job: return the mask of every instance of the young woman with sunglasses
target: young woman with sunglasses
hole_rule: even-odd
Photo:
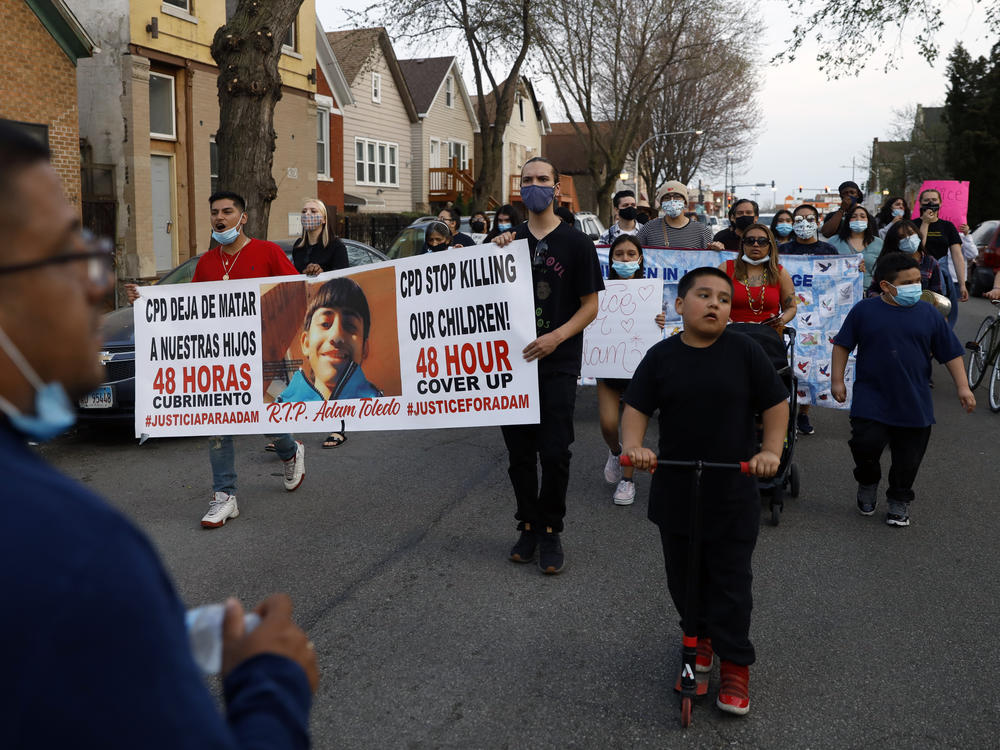
[[[779,331],[796,316],[797,309],[793,283],[789,274],[778,262],[777,246],[769,228],[758,223],[744,230],[738,258],[726,261],[718,267],[733,279],[734,289],[730,317],[733,322],[749,322],[769,324]]]

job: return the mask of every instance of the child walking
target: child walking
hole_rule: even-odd
[[[622,423],[624,450],[637,469],[654,468],[658,454],[642,446],[650,417],[659,409],[659,455],[666,459],[734,463],[749,460],[751,474],[762,478],[777,473],[788,419],[788,393],[763,349],[748,336],[727,328],[733,296],[733,281],[718,268],[706,267],[690,271],[680,280],[675,306],[683,321],[684,331],[652,346],[638,367],[625,394],[626,405]],[[735,472],[705,471],[701,486],[701,559],[693,562],[701,567],[697,670],[710,672],[716,652],[720,658],[720,686],[717,703],[721,710],[742,715],[749,711],[749,666],[756,658],[749,636],[752,595],[751,559],[759,529],[760,503],[755,479]],[[660,467],[652,477],[648,518],[659,526],[669,592],[679,613],[683,616],[689,560],[690,509],[693,503],[691,470]],[[763,426],[762,448],[754,455],[758,413]]]
[[[848,443],[855,461],[854,477],[858,483],[857,506],[862,515],[871,516],[875,511],[881,474],[880,457],[887,444],[892,458],[888,479],[886,524],[902,527],[910,525],[909,505],[915,499],[912,487],[928,443],[934,418],[930,386],[932,357],[945,364],[955,383],[960,403],[967,412],[973,412],[976,402],[963,373],[963,348],[946,321],[933,306],[919,299],[922,290],[920,266],[911,254],[893,253],[880,257],[874,277],[881,295],[863,300],[852,308],[833,341],[831,393],[838,402],[846,401],[845,370],[849,354],[856,346],[858,350],[850,416],[852,435]]]
[[[619,461],[622,449],[619,439],[619,412],[622,395],[630,381],[624,378],[598,378],[597,385],[599,419],[602,435],[609,449],[609,455],[604,468],[604,478],[610,484],[617,484],[612,497],[614,504],[624,506],[634,503],[635,487],[633,480],[634,467],[622,468]],[[645,278],[644,258],[641,245],[634,235],[619,234],[612,243],[609,252],[610,267],[607,280]],[[662,311],[654,319],[661,329],[665,326],[665,316]]]

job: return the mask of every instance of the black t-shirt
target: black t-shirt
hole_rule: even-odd
[[[813,243],[802,243],[796,238],[778,245],[779,255],[838,255],[836,248],[829,243],[821,239]]]
[[[301,237],[293,244],[292,261],[297,271],[302,273],[309,264],[314,263],[318,264],[324,272],[346,268],[350,265],[346,247],[340,239],[335,237],[330,237],[329,242],[324,246],[321,242],[314,245],[306,245]]]
[[[477,244],[473,238],[466,234],[458,231],[453,237],[451,243],[452,246],[459,245],[466,248],[475,246]]]
[[[788,398],[788,393],[762,347],[748,336],[727,328],[713,344],[701,349],[684,344],[679,333],[650,347],[636,370],[624,397],[626,403],[649,417],[659,410],[659,457],[666,460],[699,460],[717,462],[737,462],[749,460],[756,450],[756,415]],[[725,537],[751,539],[756,535],[760,512],[756,480],[734,470],[704,470],[701,483],[702,531],[704,538]],[[692,469],[659,467],[652,477],[648,514],[650,520],[673,533],[687,536],[689,532],[689,509],[692,502]]]
[[[726,250],[735,251],[740,250],[740,237],[733,229],[726,228],[716,233],[713,238],[712,242],[722,242]]]
[[[604,289],[604,283],[593,241],[586,235],[563,221],[542,240],[537,240],[530,232],[526,221],[514,228],[517,239],[527,239],[531,251],[537,336],[549,333],[563,325],[580,309],[580,298]],[[579,375],[582,358],[583,331],[562,342],[551,354],[539,360],[539,374],[565,373]]]
[[[940,219],[928,225],[927,233],[924,245],[927,252],[936,259],[940,261],[948,252],[951,245],[956,244],[961,244],[961,238],[954,224],[947,220]]]

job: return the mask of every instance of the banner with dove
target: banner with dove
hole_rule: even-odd
[[[789,325],[796,330],[793,365],[798,381],[798,394],[800,403],[839,409],[849,408],[855,366],[853,354],[849,359],[845,374],[848,398],[844,404],[837,403],[830,394],[832,341],[852,306],[863,298],[863,275],[860,270],[862,255],[833,256],[785,255],[780,257],[781,264],[793,279],[797,301],[797,315]],[[736,253],[724,251],[660,249],[646,248],[643,253],[647,281],[657,280],[662,283],[662,309],[666,317],[665,329],[656,333],[657,339],[678,333],[681,329],[681,320],[674,308],[678,282],[687,271],[706,266],[718,266],[724,261],[735,257]],[[606,278],[608,270],[608,247],[598,247],[597,252]],[[586,335],[585,331],[584,375],[594,375],[586,369]],[[649,311],[645,310],[644,317],[651,320]],[[631,377],[623,373],[613,377]]]

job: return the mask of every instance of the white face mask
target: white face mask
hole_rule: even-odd
[[[809,239],[815,237],[818,229],[816,222],[802,221],[796,221],[793,225],[793,230],[798,237],[802,239]]]
[[[674,218],[678,217],[683,211],[686,203],[682,200],[669,200],[661,202],[661,207],[668,217]]]
[[[745,254],[741,254],[741,259],[746,263],[753,266],[759,266],[764,264],[768,262],[769,256],[766,255],[758,259],[754,259]]]

